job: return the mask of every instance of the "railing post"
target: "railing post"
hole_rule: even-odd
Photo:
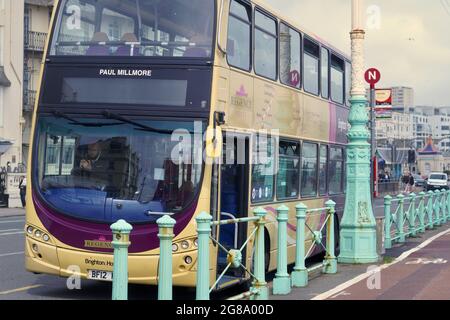
[[[278,233],[277,265],[277,272],[273,284],[273,295],[288,295],[291,291],[291,280],[288,272],[287,265],[287,224],[289,217],[289,207],[283,205],[277,209]]]
[[[210,254],[209,239],[211,231],[211,226],[212,216],[205,212],[201,212],[196,218],[197,225],[198,241],[198,255],[197,266],[196,289],[196,300],[209,300],[210,298],[209,291],[210,293],[210,269],[209,265],[210,261]]]
[[[428,194],[430,198],[428,204],[428,208],[427,212],[428,216],[428,227],[429,229],[433,229],[434,227],[434,217],[433,219],[434,213],[434,193],[433,191],[429,191]]]
[[[399,200],[399,209],[397,214],[397,218],[398,234],[399,240],[397,240],[401,243],[404,243],[406,240],[404,228],[404,206],[405,196],[401,194],[397,197]]]
[[[330,200],[325,203],[327,210],[328,221],[327,225],[326,254],[324,261],[323,273],[328,274],[333,274],[337,273],[337,259],[335,255],[335,210],[336,202]]]
[[[447,207],[446,218],[446,222],[450,221],[450,190],[447,190]]]
[[[255,243],[254,266],[254,274],[256,278],[252,285],[252,290],[258,293],[251,299],[258,300],[268,300],[269,296],[269,292],[267,283],[265,279],[265,250],[264,227],[266,222],[265,219],[267,211],[262,208],[259,208],[254,211],[254,215],[260,219],[256,223],[257,229]]]
[[[417,235],[416,224],[416,200],[417,196],[415,193],[411,193],[410,195],[410,199],[409,218],[409,228],[408,233],[410,233],[410,235],[414,237]]]
[[[124,220],[120,220],[110,226],[113,233],[113,238],[112,245],[114,249],[113,275],[112,296],[112,300],[128,300],[128,248],[130,244],[129,237],[133,227]]]
[[[307,206],[301,203],[296,206],[297,229],[296,232],[296,261],[294,269],[292,273],[292,285],[295,287],[306,287],[308,283],[308,271],[305,265],[305,254],[306,256],[305,247],[305,230]]]
[[[167,215],[157,220],[159,231],[158,236],[160,240],[160,254],[158,276],[159,274],[158,285],[158,300],[172,300],[172,271],[173,267],[172,256],[172,241],[174,237],[173,229],[176,223],[174,219]]]
[[[440,201],[441,197],[440,190],[436,190],[435,193],[436,197],[435,198],[435,204],[434,208],[435,212],[435,218],[434,225],[439,226],[441,225],[440,220]]]
[[[419,195],[419,210],[418,214],[419,218],[419,232],[421,233],[425,233],[425,205],[426,193],[424,192],[420,192]]]
[[[392,217],[391,210],[392,198],[390,195],[386,195],[384,199],[384,205],[385,225],[385,248],[387,249],[391,249],[392,247],[391,227],[392,225]]]
[[[446,219],[447,215],[446,216],[447,208],[447,191],[444,189],[442,189],[441,192],[442,197],[441,198],[441,224],[445,224],[446,223]]]

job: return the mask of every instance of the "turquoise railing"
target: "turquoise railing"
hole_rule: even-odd
[[[435,190],[437,191],[422,192],[418,194],[413,193],[405,195],[398,195],[395,198],[389,195],[384,198],[385,232],[385,249],[391,249],[394,243],[405,243],[408,237],[415,237],[426,232],[427,229],[432,229],[445,223],[450,221],[450,190]]]

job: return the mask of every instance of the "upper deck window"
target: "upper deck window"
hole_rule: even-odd
[[[59,56],[128,56],[136,57],[143,56],[173,57],[210,58],[212,54],[212,48],[214,25],[214,0],[192,0],[188,2],[180,0],[151,1],[137,0],[63,0],[59,8],[59,14],[53,39],[50,55]]]
[[[296,88],[301,88],[301,37],[299,33],[286,25],[282,23],[280,26],[280,79],[282,83]]]
[[[344,61],[336,56],[332,54],[331,63],[331,98],[334,102],[342,104],[344,103],[344,90],[345,92],[344,85]]]
[[[320,53],[320,49],[319,45],[308,39],[304,39],[304,89],[308,92],[319,96],[319,69]]]
[[[250,60],[251,54],[251,9],[247,6],[237,1],[233,1],[230,6],[227,47],[227,58],[230,65],[244,70],[249,71],[251,64]]]
[[[326,99],[330,98],[329,97],[329,53],[328,49],[324,48],[321,48],[321,81],[322,97]]]
[[[255,15],[255,73],[261,76],[274,80],[277,78],[277,25],[275,20],[256,10]]]

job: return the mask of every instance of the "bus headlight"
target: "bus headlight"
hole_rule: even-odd
[[[193,261],[192,257],[188,256],[186,256],[185,259],[185,263],[189,265],[193,262]]]
[[[177,252],[179,248],[177,244],[173,244],[172,246],[172,250],[173,252]]]
[[[197,249],[198,247],[198,239],[195,239],[194,241],[194,245]]]
[[[30,226],[27,228],[27,233],[31,235],[33,234],[34,228]]]
[[[45,242],[48,242],[50,239],[50,237],[46,234],[44,234],[42,238]]]
[[[190,246],[189,242],[185,240],[186,241],[182,241],[181,243],[181,247],[183,250],[187,250]]]
[[[40,230],[36,230],[34,234],[36,236],[34,237],[40,238],[42,236],[42,232]]]

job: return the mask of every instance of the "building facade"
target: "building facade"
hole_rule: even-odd
[[[23,25],[24,5],[23,1],[11,0],[0,0],[0,169],[9,171],[13,171],[24,162],[22,154],[22,130],[24,123],[22,111],[23,60]]]
[[[23,137],[23,143],[22,150],[24,161],[27,161],[29,153],[29,146],[31,135],[31,131],[32,117],[35,104],[44,49],[49,27],[53,5],[53,0],[25,0],[24,13],[24,43],[23,47],[24,53],[23,98],[23,117],[25,122],[22,133]]]
[[[377,120],[376,124],[376,128],[377,140],[381,145],[386,144],[391,144],[395,141],[404,141],[405,147],[409,147],[413,141],[412,139],[414,130],[413,121],[412,122],[413,115],[406,113],[396,112],[392,112],[392,119],[381,119]]]
[[[409,87],[392,87],[392,105],[394,110],[409,113],[411,108],[412,109],[413,109],[415,104],[414,97],[414,89]]]

